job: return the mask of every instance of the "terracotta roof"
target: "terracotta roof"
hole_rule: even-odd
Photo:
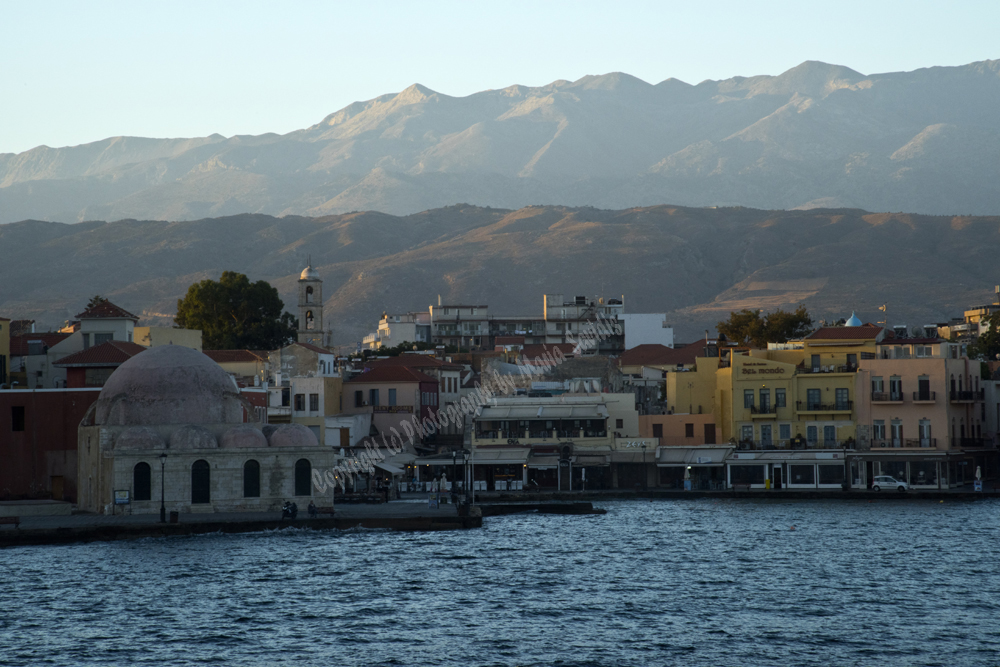
[[[521,351],[521,356],[532,360],[538,357],[542,357],[547,354],[551,355],[556,348],[560,350],[564,356],[573,356],[577,354],[576,345],[572,343],[559,343],[557,344],[533,344],[525,345]]]
[[[523,345],[525,342],[525,336],[495,336],[495,345]]]
[[[875,340],[882,330],[883,327],[864,325],[857,327],[824,327],[817,330],[805,338],[812,340]]]
[[[690,344],[679,344],[672,348],[657,344],[646,344],[637,346],[624,352],[619,359],[619,366],[649,366],[690,365],[696,363],[696,359],[705,356],[705,347],[703,339]]]
[[[245,362],[254,363],[262,361],[267,361],[268,355],[267,351],[255,351],[243,349],[239,350],[203,350],[204,354],[217,363],[238,363]]]
[[[113,340],[67,356],[54,363],[55,366],[66,367],[72,366],[77,367],[103,367],[118,366],[139,353],[145,351],[146,347],[130,342]]]
[[[52,347],[70,336],[70,334],[56,333],[29,334],[12,336],[10,340],[10,352],[11,356],[29,356],[29,343],[36,341],[40,341],[44,347]]]
[[[130,319],[134,321],[138,321],[139,317],[131,313],[108,301],[104,301],[74,316],[83,319],[98,319],[103,318],[126,319]]]
[[[346,382],[351,383],[403,382],[428,382],[437,384],[437,380],[426,374],[404,366],[383,366],[368,370]]]
[[[374,359],[364,362],[365,368],[396,367],[421,368],[438,368],[451,369],[460,368],[461,365],[448,363],[440,360],[430,355],[416,354],[403,354],[393,357],[388,357],[384,359]]]
[[[306,349],[316,352],[320,354],[334,354],[334,352],[328,349],[324,348],[308,343],[299,342],[295,342],[290,345],[297,345]]]

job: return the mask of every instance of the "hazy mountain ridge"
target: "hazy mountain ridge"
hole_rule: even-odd
[[[734,309],[791,307],[804,301],[817,318],[845,317],[855,310],[867,321],[879,317],[878,306],[888,302],[890,322],[912,326],[945,320],[971,304],[989,301],[993,285],[1000,283],[1000,217],[956,217],[868,213],[855,209],[792,211],[664,206],[618,210],[542,206],[511,210],[458,205],[402,217],[370,212],[319,217],[249,215],[174,222],[129,220],[72,224],[29,221],[0,226],[0,264],[6,268],[0,287],[0,315],[37,319],[42,327],[57,325],[76,314],[93,294],[101,294],[144,317],[144,322],[166,324],[189,284],[233,269],[277,285],[289,309],[294,309],[296,281],[308,255],[323,277],[328,319],[338,343],[352,343],[373,329],[381,313],[423,309],[441,294],[448,301],[488,303],[494,314],[538,314],[543,293],[625,296],[627,312],[666,312],[681,341],[697,337]]]
[[[766,208],[792,208],[826,202],[872,210],[906,210],[939,214],[1000,212],[1000,113],[1000,60],[867,76],[847,68],[808,61],[778,76],[739,77],[690,85],[671,78],[653,85],[619,72],[537,87],[515,86],[452,98],[415,83],[404,91],[349,105],[308,128],[283,135],[156,139],[120,137],[68,148],[39,147],[20,154],[0,154],[0,223],[29,218],[57,220],[140,218],[189,219],[247,212],[280,215],[324,215],[364,209],[404,214],[464,201],[513,209],[537,202],[617,208],[670,202],[692,206],[737,204]]]

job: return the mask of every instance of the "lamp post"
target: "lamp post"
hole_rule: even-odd
[[[166,523],[165,496],[165,487],[164,482],[165,476],[164,472],[165,468],[165,462],[167,458],[167,454],[162,452],[159,457],[161,465],[161,497],[160,520],[161,523]]]
[[[646,489],[648,488],[648,472],[645,465],[646,463],[645,456],[646,450],[646,446],[645,442],[641,445],[642,453],[642,464],[643,484],[643,488]]]
[[[453,466],[452,489],[451,495],[452,501],[454,505],[457,498],[457,464],[458,450],[452,450]]]

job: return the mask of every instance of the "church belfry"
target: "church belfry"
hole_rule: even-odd
[[[324,329],[323,308],[322,281],[317,271],[313,269],[310,262],[300,275],[298,286],[299,301],[298,306],[298,327],[297,341],[303,343],[308,343],[322,347],[329,347],[329,331]]]

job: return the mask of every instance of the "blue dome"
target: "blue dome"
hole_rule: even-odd
[[[845,326],[850,327],[857,327],[862,326],[862,322],[853,311],[851,317],[846,321]]]

